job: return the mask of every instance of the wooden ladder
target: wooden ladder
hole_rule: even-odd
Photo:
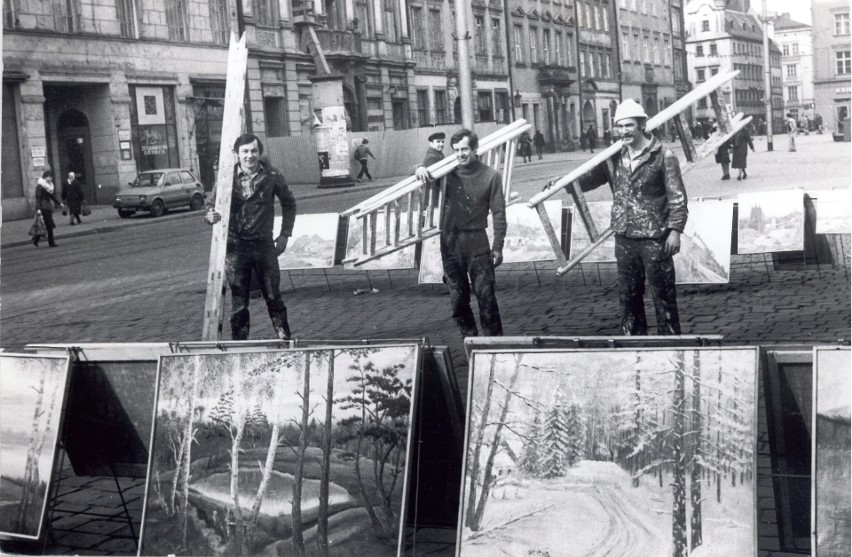
[[[615,233],[610,228],[599,233],[593,221],[586,201],[577,180],[601,164],[605,164],[607,176],[611,185],[615,174],[611,158],[622,150],[622,141],[617,141],[567,175],[553,181],[540,193],[529,200],[528,205],[537,211],[558,263],[557,274],[564,275]],[[737,132],[751,122],[752,117],[744,118],[741,113],[731,117],[718,101],[718,89],[735,77],[739,70],[716,74],[646,122],[646,131],[650,132],[672,119],[687,161],[681,167],[681,174],[691,171],[700,159],[714,152]],[[574,202],[575,216],[580,218],[591,239],[591,244],[569,261],[564,254],[559,237],[552,225],[544,207],[544,202],[564,188],[568,189]],[[718,129],[702,144],[696,147],[688,127],[684,112],[705,96],[709,98],[718,123]]]
[[[424,183],[412,175],[345,211],[341,215],[361,219],[361,253],[343,260],[357,266],[389,254],[439,234],[444,202],[446,176],[459,166],[455,156],[449,156],[427,168],[434,180]],[[511,196],[510,188],[518,137],[533,127],[522,118],[481,139],[477,154],[482,162],[501,172],[504,197],[508,200]],[[384,232],[381,238],[377,238],[378,219],[384,219]]]

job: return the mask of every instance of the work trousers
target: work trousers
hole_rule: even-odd
[[[250,320],[249,307],[252,271],[257,277],[261,292],[265,300],[273,326],[279,339],[290,339],[290,333],[286,308],[280,293],[280,273],[273,239],[252,241],[228,239],[226,257],[226,276],[232,295],[232,304],[230,322],[233,340],[248,340],[250,328]]]
[[[368,169],[368,159],[362,159],[358,162],[360,162],[361,168],[359,173],[357,177],[360,180],[365,174],[369,180],[372,180],[372,177]]]
[[[622,335],[647,335],[648,331],[644,303],[645,282],[646,277],[651,288],[656,315],[658,335],[680,335],[681,331],[676,296],[674,263],[672,257],[665,255],[665,239],[636,239],[616,234],[615,243],[622,326]]]
[[[502,325],[495,290],[495,274],[488,237],[485,231],[480,231],[455,231],[443,232],[440,237],[440,241],[443,269],[450,292],[452,315],[463,336],[478,336],[478,331],[470,303],[471,290],[476,297],[479,309],[480,325],[485,336],[499,336],[503,334]]]

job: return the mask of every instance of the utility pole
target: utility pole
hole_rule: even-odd
[[[773,151],[773,119],[771,85],[771,73],[768,30],[769,32],[769,23],[767,17],[767,0],[762,0],[763,45],[764,77],[764,86],[765,90],[764,94],[766,115],[767,151]]]
[[[473,130],[474,126],[473,109],[473,97],[469,50],[469,42],[471,38],[467,18],[467,2],[456,2],[456,40],[458,44],[458,62],[460,105],[463,128]]]

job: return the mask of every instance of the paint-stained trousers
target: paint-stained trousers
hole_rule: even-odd
[[[617,266],[622,325],[622,335],[648,335],[648,330],[644,302],[646,276],[651,289],[656,315],[658,335],[680,335],[681,331],[676,296],[674,263],[672,257],[666,257],[664,251],[665,239],[633,239],[616,233],[615,240],[615,254]]]
[[[463,336],[478,336],[478,331],[470,303],[471,290],[476,296],[479,308],[480,323],[484,336],[499,336],[503,334],[502,325],[495,290],[495,276],[489,241],[485,230],[479,231],[450,231],[441,234],[440,241],[443,269],[450,292],[452,315]]]
[[[256,274],[261,291],[266,303],[268,312],[277,335],[279,339],[290,339],[290,333],[286,308],[280,293],[280,273],[274,243],[271,239],[258,241],[238,240],[228,239],[226,255],[226,276],[232,295],[232,304],[230,322],[233,340],[248,340],[250,328],[250,320],[249,307],[252,270]]]

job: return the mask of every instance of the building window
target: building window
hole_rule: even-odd
[[[372,20],[369,15],[370,11],[367,4],[367,0],[356,0],[355,4],[356,14],[359,21],[359,29],[362,39],[368,39],[372,38]],[[293,11],[294,15],[298,15],[299,11],[294,7]]]
[[[166,18],[170,40],[185,42],[189,41],[187,21],[186,0],[174,0],[166,4]]]
[[[479,122],[487,122],[494,121],[493,107],[492,100],[492,96],[490,91],[480,91],[477,95],[479,114]]]
[[[423,15],[423,11],[422,7],[416,6],[410,6],[410,18],[411,40],[414,49],[423,50],[427,50],[426,37],[426,29],[424,26]]]
[[[643,39],[643,61],[647,62],[651,62],[650,42],[649,37],[645,36]]]
[[[585,51],[581,50],[579,52],[579,60],[580,68],[582,72],[582,76],[589,76],[589,71],[587,63],[586,55]]]
[[[442,90],[436,90],[434,92],[435,110],[436,124],[442,124],[449,123],[447,117],[447,110],[446,91]]]
[[[609,27],[608,10],[606,6],[601,6],[601,15],[603,27],[603,30],[607,32],[609,31]]]
[[[710,43],[710,56],[717,56],[718,54],[717,48],[717,44],[715,43]]]
[[[671,14],[671,20],[672,32],[674,36],[680,36],[681,22],[680,20],[681,14],[680,8],[672,7],[670,12]]]
[[[591,6],[592,12],[593,10],[594,27],[597,31],[601,29],[600,11],[598,6]]]
[[[699,84],[700,83],[705,81],[705,69],[697,69],[696,72],[696,80]]]
[[[492,55],[496,57],[503,57],[501,31],[501,20],[497,18],[492,18],[492,31],[491,35],[492,41]]]
[[[15,2],[11,0],[6,0],[8,1],[3,2],[4,18],[4,29],[15,29],[17,26],[17,7]],[[6,90],[4,87],[4,94]]]
[[[511,116],[508,93],[499,91],[495,93],[495,97],[497,112],[496,116],[498,121],[507,124],[511,123]]]
[[[530,60],[530,64],[537,64],[538,62],[537,42],[538,34],[538,28],[534,26],[530,26],[529,31],[529,38]]]
[[[209,0],[210,22],[214,42],[221,44],[228,44],[230,35],[229,22],[226,0]]]
[[[523,57],[522,42],[522,25],[514,24],[513,28],[514,50],[516,63],[523,63],[524,59]]]
[[[397,13],[396,8],[398,4],[393,0],[384,0],[384,19],[385,33],[387,42],[394,43],[398,43],[397,22]],[[395,129],[405,129],[401,128],[395,127]]]
[[[797,101],[798,99],[798,87],[796,86],[788,86],[787,90],[788,94],[788,100],[793,101]]]
[[[702,20],[701,27],[702,32],[709,32],[710,30],[710,24],[709,20]]]
[[[696,49],[695,54],[696,57],[702,57],[704,56],[703,45],[696,45]]]
[[[845,13],[838,13],[834,14],[834,35],[850,35],[850,22],[849,13],[847,12]]]
[[[792,54],[794,55],[798,55],[799,53],[799,44],[797,43],[793,43],[792,46]]]
[[[782,55],[785,56],[789,56],[790,52],[790,49],[788,44],[784,44],[783,46],[782,44]]]
[[[285,97],[264,97],[264,114],[266,125],[266,132],[269,137],[282,137],[288,135],[287,106]]]
[[[786,68],[786,76],[789,77],[796,77],[797,73],[797,65],[787,65]]]
[[[484,18],[481,16],[474,16],[474,22],[475,30],[474,37],[475,41],[474,45],[476,55],[482,55],[487,54],[487,49],[485,41],[484,26]]]
[[[78,9],[76,0],[52,0],[54,23],[56,31],[61,32],[71,33],[79,30]],[[4,5],[11,3],[11,0],[5,0]]]
[[[430,125],[429,116],[428,90],[424,89],[417,89],[417,113],[420,127],[426,126]]]
[[[134,0],[116,0],[116,5],[117,15],[120,27],[120,33],[122,37],[129,38],[137,38],[137,32]],[[8,5],[13,2],[7,2]]]
[[[568,66],[573,66],[573,50],[572,52],[573,36],[570,34],[566,34],[565,51],[566,62]]]
[[[654,64],[657,65],[661,64],[660,49],[660,43],[659,39],[655,38],[653,46],[653,56]]]
[[[611,72],[610,59],[610,55],[611,54],[607,53],[602,54],[603,64],[603,70],[605,78],[611,78],[612,76]]]
[[[545,65],[549,65],[551,61],[550,57],[551,47],[551,35],[549,29],[543,29],[543,41],[542,45],[543,49],[543,61]]]
[[[669,40],[664,40],[664,66],[671,66],[671,46]]]
[[[836,71],[837,75],[848,75],[852,74],[852,58],[850,58],[850,50],[840,51],[836,52]]]
[[[275,0],[254,0],[254,8],[255,20],[258,25],[270,27],[275,26],[276,20],[274,9]]]
[[[171,168],[180,166],[178,148],[179,143],[176,131],[176,122],[174,106],[174,92],[172,87],[150,86],[130,86],[131,125],[134,151],[138,170],[142,171],[160,168]]]
[[[683,66],[683,55],[682,51],[678,50],[673,50],[673,71],[675,79],[679,80],[679,81],[684,79]]]
[[[631,57],[629,37],[628,33],[623,33],[622,38],[623,43],[622,46],[622,56],[623,60],[627,61],[632,59]]]
[[[717,75],[719,70],[718,67],[713,67],[715,68],[710,68],[710,75],[713,76]]]
[[[436,9],[430,9],[429,13],[430,17],[430,32],[431,50],[434,52],[444,52],[441,10],[438,8]]]
[[[563,66],[563,61],[562,52],[561,48],[563,40],[563,35],[561,31],[557,31],[555,35],[555,40],[554,44],[555,52],[555,63],[560,66]]]

